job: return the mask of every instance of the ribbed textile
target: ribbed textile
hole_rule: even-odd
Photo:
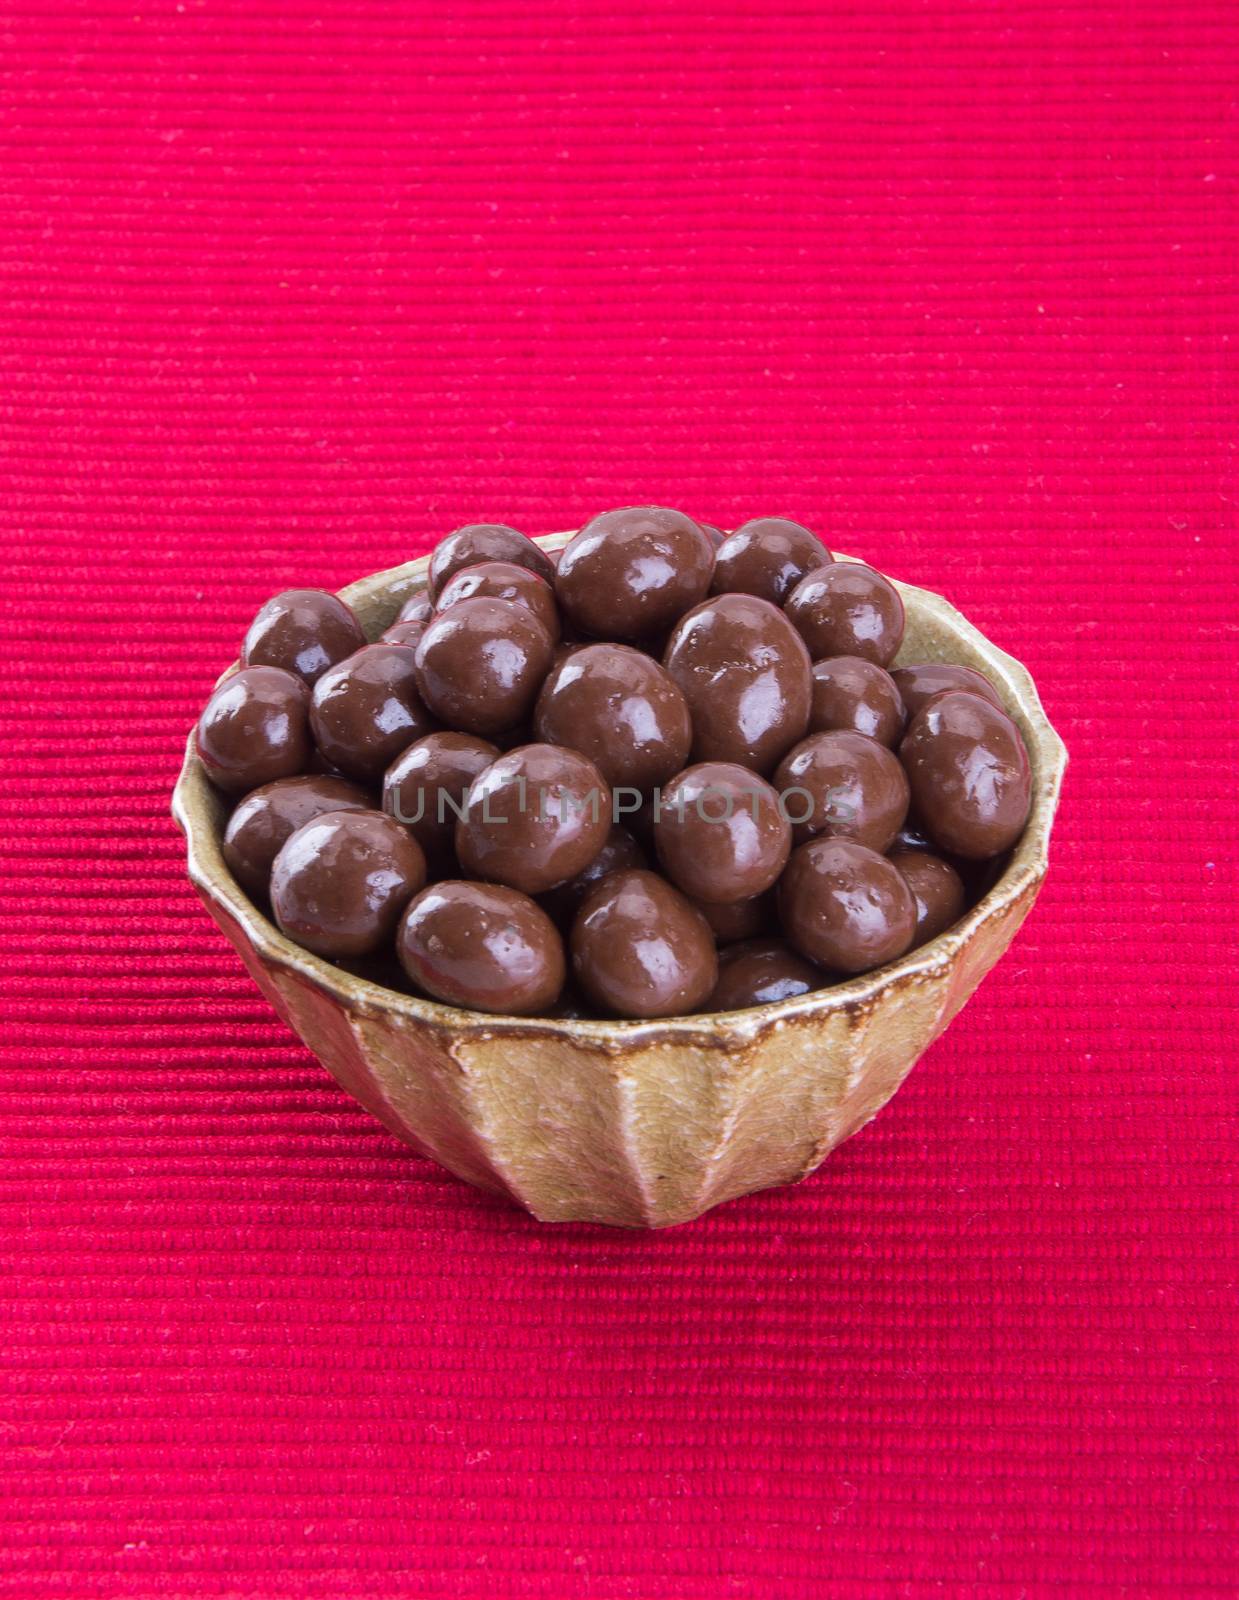
[[[1239,1569],[1237,1146],[1237,660],[1235,154],[1239,13],[1231,4],[892,3],[386,3],[382,0],[9,0],[0,13],[0,760],[3,766],[0,913],[0,1594],[31,1600],[320,1597],[655,1600],[820,1596],[1230,1595]],[[939,590],[1031,669],[1073,755],[1045,894],[1013,949],[886,1111],[810,1180],[657,1236],[536,1223],[439,1172],[370,1121],[272,1015],[191,893],[167,805],[187,728],[260,602],[287,584],[336,585],[418,554],[460,521],[498,518],[538,533],[649,500],[722,524],[784,512],[901,578]]]

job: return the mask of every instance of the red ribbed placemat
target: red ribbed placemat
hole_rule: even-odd
[[[707,5],[441,6],[296,0],[14,0],[0,15],[0,528],[3,534],[3,1163],[0,1167],[0,1593],[16,1596],[559,1596],[1205,1594],[1234,1592],[1239,1543],[1236,1356],[1236,663],[1234,150],[1239,17],[1231,5]],[[666,501],[721,524],[786,511],[903,578],[941,590],[1031,668],[1073,755],[1048,888],[1014,950],[876,1123],[808,1182],[657,1237],[536,1224],[444,1176],[369,1121],[270,1014],[187,888],[167,802],[187,725],[261,599],[287,583],[337,584],[416,554],[458,521],[494,516],[540,532],[632,500]]]

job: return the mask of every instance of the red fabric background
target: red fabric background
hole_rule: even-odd
[[[0,11],[0,527],[3,539],[3,1162],[0,1166],[0,1593],[16,1596],[655,1596],[1233,1593],[1239,1547],[1236,1350],[1236,663],[1234,153],[1239,16],[1230,4],[716,4],[372,4],[362,0],[14,0]],[[1017,946],[886,1112],[810,1181],[660,1236],[538,1225],[444,1176],[369,1121],[270,1014],[189,892],[167,802],[186,727],[260,601],[287,583],[336,584],[414,555],[461,520],[497,516],[537,532],[647,498],[721,522],[786,511],[901,577],[942,590],[1032,669],[1073,754],[1050,884]]]

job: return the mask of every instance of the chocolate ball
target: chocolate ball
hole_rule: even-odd
[[[764,775],[807,730],[810,707],[810,660],[804,643],[785,615],[769,602],[750,595],[728,594],[710,598],[684,616],[671,633],[663,658],[664,666],[686,696],[694,731],[692,754],[695,760],[735,762]]]
[[[1009,717],[980,695],[965,691],[949,691],[928,701],[911,721],[899,751],[919,815],[931,839],[948,853],[976,861],[997,855],[1014,844],[1024,829],[1031,803],[1031,773],[1027,753],[1019,730]]]
[[[418,679],[424,701],[443,722],[459,730],[487,737],[526,722],[553,659],[553,643],[545,628],[526,607],[507,601],[481,597],[464,600],[437,614],[428,625],[416,649]]]
[[[363,790],[342,778],[319,775],[280,779],[256,789],[242,799],[230,817],[222,843],[222,854],[235,879],[256,899],[267,895],[273,861],[287,839],[301,826],[328,811],[368,810],[372,802]]]
[[[475,524],[461,527],[440,542],[432,554],[428,570],[427,586],[431,600],[435,600],[448,580],[459,570],[487,562],[511,563],[524,567],[550,582],[554,574],[554,567],[544,551],[529,538],[509,526],[497,524]]]
[[[888,858],[901,874],[913,894],[917,925],[912,947],[918,947],[930,941],[958,920],[965,907],[965,889],[960,876],[951,865],[934,854],[917,850],[892,851]]]
[[[710,541],[716,552],[726,536],[723,531],[715,525],[698,520],[698,525]]]
[[[600,1010],[618,1017],[651,1018],[696,1011],[711,992],[717,977],[717,961],[712,931],[690,902],[666,881],[650,871],[629,871],[610,874],[585,898],[569,939],[573,970],[579,987]]]
[[[456,824],[456,852],[467,873],[536,895],[566,882],[587,867],[607,841],[612,825],[610,790],[595,765],[580,753],[540,743],[522,746],[502,756],[475,779],[467,794],[465,816]]]
[[[368,645],[329,670],[315,686],[311,711],[311,726],[321,754],[339,770],[366,783],[377,784],[388,766],[410,743],[433,730],[435,723],[419,692],[414,651],[405,646],[381,643]]]
[[[196,748],[206,774],[215,787],[227,793],[243,793],[277,779],[302,773],[312,753],[308,722],[310,694],[302,679],[278,667],[255,666],[241,669],[214,690],[197,724]]]
[[[425,630],[426,622],[410,621],[397,621],[386,629],[380,637],[380,643],[400,645],[413,650],[419,642]]]
[[[933,852],[935,848],[915,814],[914,810],[910,807],[908,816],[889,847],[886,853],[891,854],[898,850]]]
[[[706,596],[715,554],[708,538],[694,521],[677,511],[659,507],[634,507],[604,513],[591,520],[565,547],[554,580],[560,606],[573,625],[594,638],[632,641],[658,639],[690,608]]]
[[[541,904],[558,924],[569,927],[586,895],[610,872],[625,870],[642,870],[648,867],[647,853],[626,828],[614,825],[596,856],[584,869],[566,882],[549,891],[541,897]]]
[[[929,662],[909,665],[892,670],[892,680],[901,698],[908,720],[914,717],[929,700],[944,692],[963,690],[979,694],[1000,709],[1004,709],[995,688],[981,672],[967,666],[944,662]]]
[[[905,724],[904,706],[892,677],[882,668],[857,656],[837,656],[816,662],[812,669],[810,732],[844,730],[866,735],[891,749],[899,742]]]
[[[755,595],[781,607],[794,587],[810,572],[819,569],[833,559],[818,537],[802,525],[784,518],[768,517],[748,521],[726,537],[716,553],[710,593],[741,592]]]
[[[885,577],[862,563],[842,562],[819,568],[801,580],[786,601],[786,613],[802,635],[814,660],[843,655],[858,656],[885,668],[895,657],[903,638],[905,619],[903,602],[897,590]]]
[[[828,969],[849,974],[862,973],[898,958],[911,946],[916,926],[915,901],[905,880],[889,860],[851,839],[818,837],[794,851],[778,888],[779,914],[788,940],[800,954]]]
[[[434,604],[427,588],[414,590],[404,601],[396,619],[396,623],[419,623],[423,625],[429,622],[434,613]]]
[[[315,589],[291,589],[275,596],[261,608],[246,634],[241,657],[243,665],[279,667],[301,678],[311,688],[327,668],[346,658],[366,643],[364,632],[353,610],[335,594]]]
[[[534,730],[541,741],[576,749],[591,759],[611,785],[647,791],[667,781],[683,768],[691,746],[692,726],[685,697],[670,676],[651,658],[625,645],[602,643],[574,649],[551,672],[541,690],[534,712]]]
[[[896,755],[874,740],[854,732],[836,731],[810,735],[790,752],[777,769],[773,781],[793,826],[793,838],[798,845],[817,835],[852,838],[880,854],[890,846],[905,819],[909,802],[909,785]]]
[[[434,608],[440,612],[461,601],[474,598],[493,598],[524,606],[541,622],[554,643],[559,640],[561,628],[555,596],[550,583],[527,568],[510,562],[493,561],[458,570],[440,589]]]
[[[751,1008],[794,998],[821,988],[826,980],[824,974],[780,939],[759,939],[733,945],[719,954],[719,974],[715,987],[702,1009],[707,1012],[724,1012]]]
[[[393,818],[374,810],[327,812],[303,825],[287,839],[274,860],[270,884],[271,902],[278,925],[288,937],[309,950],[328,958],[354,958],[372,953],[393,936],[403,908],[425,882],[425,861],[419,845]]]
[[[698,902],[727,903],[751,899],[773,886],[786,864],[791,848],[791,827],[773,787],[748,769],[734,764],[717,762],[690,766],[663,790],[653,834],[660,864],[667,877],[687,895]]]
[[[773,890],[751,898],[730,903],[716,904],[696,900],[692,901],[711,929],[717,942],[721,946],[770,934],[777,929],[776,899]]]
[[[547,914],[527,896],[508,887],[457,880],[445,880],[422,891],[409,903],[398,932],[397,953],[406,973],[418,990],[451,1005],[484,1012],[523,1016],[548,1011],[558,999],[566,975],[563,941]]]
[[[454,860],[455,825],[464,811],[464,800],[471,783],[497,759],[500,753],[494,744],[466,734],[445,731],[428,734],[405,749],[388,768],[383,781],[382,809],[406,827],[422,847],[431,870],[443,869]]]

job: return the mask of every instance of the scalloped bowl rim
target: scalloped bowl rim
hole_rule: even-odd
[[[342,970],[289,941],[249,898],[227,869],[208,797],[213,795],[189,733],[184,761],[172,797],[172,815],[186,837],[189,877],[200,892],[225,908],[244,929],[250,943],[265,962],[294,972],[353,1010],[394,1014],[447,1035],[481,1038],[547,1036],[599,1050],[616,1052],[666,1039],[721,1048],[744,1045],[791,1020],[868,1007],[895,985],[944,970],[984,923],[1043,879],[1048,866],[1048,844],[1068,753],[1046,716],[1031,675],[1020,662],[993,644],[951,604],[936,593],[891,578],[897,590],[985,658],[987,673],[1018,708],[1034,769],[1032,804],[1027,825],[1001,877],[965,915],[942,934],[896,961],[855,978],[795,998],[726,1013],[700,1013],[639,1021],[520,1017],[468,1011],[383,986]],[[428,555],[358,580],[337,592],[350,603],[398,585],[404,594],[419,586],[407,580],[425,578]],[[534,541],[548,550],[561,548],[573,534],[562,531]],[[836,561],[860,559],[834,552]],[[218,681],[239,669],[235,661]]]

